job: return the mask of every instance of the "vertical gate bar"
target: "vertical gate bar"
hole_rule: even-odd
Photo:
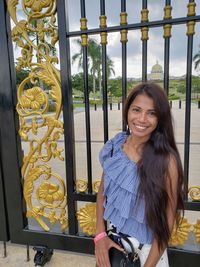
[[[121,40],[122,46],[122,127],[123,131],[126,131],[127,127],[125,122],[124,119],[123,112],[124,110],[125,100],[127,96],[127,40]],[[121,12],[126,12],[126,0],[122,0],[121,3]],[[122,23],[121,24],[122,26]],[[127,32],[126,33],[127,35]]]
[[[164,89],[167,95],[169,94],[169,67],[170,49],[170,44],[171,30],[170,28],[170,32],[168,35],[165,31],[166,27],[172,27],[169,24],[164,26],[164,39],[165,37],[164,44]],[[170,6],[171,4],[171,0],[166,0],[165,5],[166,6]],[[170,17],[165,18],[164,16],[164,19],[169,19]]]
[[[143,39],[142,42],[142,81],[145,82],[147,81],[147,39]],[[143,0],[142,3],[142,9],[147,9],[147,0]]]
[[[101,41],[102,51],[102,83],[103,101],[103,115],[104,133],[104,143],[108,140],[109,136],[108,131],[108,109],[107,86],[107,50],[106,43],[102,43]],[[105,0],[100,0],[100,14],[101,16],[105,16]],[[101,28],[101,24],[100,22],[100,26]],[[105,20],[106,22],[106,17]],[[106,26],[105,24],[104,26]]]
[[[4,256],[2,257],[6,258],[7,256],[7,248],[5,240],[3,243],[4,251]]]
[[[187,52],[187,60],[186,79],[186,97],[185,116],[185,134],[184,141],[185,139],[184,146],[184,173],[185,185],[188,190],[189,163],[190,145],[190,139],[191,111],[191,96],[192,76],[192,63],[193,45],[194,23],[192,27],[190,26],[190,22],[187,23],[188,28],[187,35],[188,35]],[[193,3],[195,1],[191,0],[189,2],[189,3]],[[189,12],[188,11],[188,16],[190,16]]]
[[[71,77],[70,54],[70,49],[69,38],[66,39],[67,32],[69,32],[68,17],[66,17],[65,8],[66,10],[65,0],[57,0],[58,29],[59,37],[60,60],[61,72],[61,84],[62,96],[63,108],[64,128],[65,150],[65,159],[67,178],[66,176],[67,190],[67,195],[68,213],[69,223],[68,221],[69,229],[69,234],[74,235],[78,232],[78,227],[76,217],[76,205],[73,199],[74,188],[75,178],[75,148],[74,131],[73,108],[72,92]]]
[[[91,193],[92,193],[92,166],[91,147],[91,137],[90,118],[90,111],[89,96],[89,92],[88,87],[89,89],[88,82],[88,43],[84,45],[82,45],[83,57],[83,65],[84,91],[85,111],[86,131],[86,137],[87,157],[87,164],[88,184],[88,192]],[[86,19],[85,4],[85,0],[80,0],[81,10],[81,19]]]
[[[170,48],[170,39],[171,38],[167,37],[164,42],[165,42],[164,51],[164,89],[167,95],[169,94],[169,64]]]
[[[1,144],[0,146],[0,241],[8,241],[9,239],[8,223],[7,218],[6,210],[5,193],[3,177],[2,173],[1,164]],[[1,121],[0,124],[1,126]]]

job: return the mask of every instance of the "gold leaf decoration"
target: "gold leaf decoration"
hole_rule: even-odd
[[[188,191],[189,195],[190,196],[192,200],[196,201],[200,201],[200,186],[193,186],[195,187],[190,187]]]
[[[89,235],[94,235],[96,230],[96,203],[90,203],[88,204],[87,204],[83,207],[77,213],[77,218],[80,224],[80,226],[84,233],[88,234]]]
[[[174,246],[178,245],[182,245],[188,239],[188,235],[191,229],[191,224],[189,224],[186,218],[181,218],[180,223],[177,229],[176,222],[173,228],[173,229],[170,240],[170,245]]]
[[[196,238],[196,240],[199,244],[200,242],[200,220],[197,220],[196,224],[194,226],[193,224],[194,230],[192,231],[194,231]]]

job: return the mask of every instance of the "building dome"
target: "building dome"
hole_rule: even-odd
[[[149,75],[149,79],[152,80],[162,80],[163,78],[163,72],[162,67],[159,63],[158,65],[158,60],[155,65],[154,64],[151,70],[151,73]]]
[[[163,73],[162,67],[159,63],[158,65],[158,60],[157,62],[152,68],[151,73]]]

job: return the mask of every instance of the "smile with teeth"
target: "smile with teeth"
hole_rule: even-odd
[[[147,126],[143,126],[134,124],[134,125],[137,129],[144,130],[148,127]]]

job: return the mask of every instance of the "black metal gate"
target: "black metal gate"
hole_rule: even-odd
[[[2,176],[1,171],[1,165],[0,167],[0,226],[1,224],[0,231],[0,240],[6,242],[4,241],[8,241],[9,239],[8,225],[6,213],[5,204],[4,192]]]
[[[11,241],[15,243],[47,246],[51,248],[68,250],[86,253],[94,253],[92,237],[95,230],[95,205],[98,182],[93,179],[92,146],[95,142],[91,139],[91,106],[89,98],[88,81],[88,39],[90,35],[101,35],[101,58],[102,74],[101,79],[103,98],[103,140],[99,141],[101,146],[109,137],[108,111],[107,60],[107,34],[120,31],[122,52],[122,77],[121,82],[122,94],[122,107],[127,94],[127,33],[136,30],[141,30],[142,62],[142,81],[147,81],[148,30],[157,27],[163,28],[164,36],[164,74],[163,83],[165,90],[169,92],[169,64],[171,29],[175,25],[184,24],[187,28],[187,66],[185,83],[186,87],[185,128],[184,151],[184,170],[187,184],[188,184],[189,172],[190,132],[193,40],[195,23],[199,26],[200,16],[195,14],[195,1],[188,1],[188,13],[186,17],[176,18],[171,18],[171,0],[165,0],[164,19],[157,21],[149,21],[147,0],[141,1],[141,21],[137,23],[127,24],[126,0],[121,0],[120,25],[107,27],[105,5],[105,0],[99,0],[100,27],[93,29],[88,29],[86,15],[85,0],[80,0],[80,31],[69,31],[67,1],[62,0],[52,1],[46,6],[42,2],[37,4],[21,1],[22,6],[28,18],[18,20],[15,12],[18,1],[0,1],[1,60],[0,65],[0,126],[2,176],[0,181],[4,181],[5,195],[8,217],[8,223]],[[81,37],[82,53],[83,76],[85,140],[76,141],[74,131],[74,119],[71,74],[70,39],[74,37]],[[175,267],[198,266],[200,261],[200,250],[194,251],[173,247],[169,248],[170,264]],[[76,168],[75,149],[85,143],[85,154],[87,169],[87,179],[83,181],[77,179]],[[51,167],[48,162],[53,159],[63,159],[61,150],[57,147],[60,137],[64,131],[65,166],[66,174],[63,180]],[[21,50],[21,56],[17,58],[16,71],[29,70],[16,91],[16,77],[15,73],[9,13],[15,25],[12,29],[12,40],[17,43]],[[54,46],[59,35],[60,59],[60,74],[52,64],[57,60],[49,51],[49,47],[44,40],[46,32],[54,39],[50,46]],[[185,200],[185,206],[187,210],[200,211],[200,201],[191,201]],[[51,100],[55,109],[53,115],[49,115],[50,98],[46,91],[51,93]],[[58,37],[56,30],[56,13],[58,21]],[[59,117],[63,110],[63,124]],[[199,233],[197,222],[196,231],[198,237]],[[52,231],[49,231],[51,225],[55,225]],[[125,125],[122,121],[122,129],[125,129]],[[59,223],[61,227],[61,231],[57,229]],[[49,24],[45,21],[50,18]],[[27,134],[31,133],[30,140]],[[86,201],[90,203],[84,206]],[[2,187],[0,183],[0,191]]]

